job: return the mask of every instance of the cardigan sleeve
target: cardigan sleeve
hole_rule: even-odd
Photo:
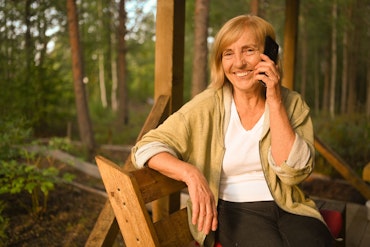
[[[286,159],[286,164],[290,167],[296,169],[303,169],[308,163],[309,159],[311,155],[310,149],[305,141],[297,134],[295,134],[295,140],[287,160]],[[276,164],[272,156],[271,150],[271,146],[268,153],[268,158],[269,164],[271,164],[273,169],[278,173],[281,167]]]
[[[155,155],[163,152],[167,152],[171,154],[176,157],[177,157],[176,153],[169,147],[161,142],[155,141],[144,145],[139,148],[135,146],[132,151],[132,159],[133,163],[136,168],[140,168],[144,167],[148,160]]]

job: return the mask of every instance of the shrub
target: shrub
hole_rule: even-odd
[[[32,132],[28,122],[20,117],[19,118],[9,119],[0,119],[0,160],[9,160],[15,158],[19,155],[20,150],[17,145],[25,143],[30,137]]]
[[[61,181],[70,181],[74,178],[69,174],[64,174],[63,178],[59,178],[59,170],[53,166],[49,166],[45,168],[40,168],[40,162],[41,158],[32,153],[25,151],[24,150],[23,155],[25,162],[18,162],[14,160],[8,161],[0,161],[1,166],[0,171],[0,194],[10,193],[11,194],[19,194],[26,193],[30,195],[31,201],[31,206],[26,205],[22,205],[32,216],[36,218],[43,214],[46,211],[49,192],[55,188],[55,184]],[[50,162],[52,160],[46,159]]]

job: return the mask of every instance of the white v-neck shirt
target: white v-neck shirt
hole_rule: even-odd
[[[245,130],[241,123],[234,101],[232,99],[230,120],[225,137],[225,145],[226,149],[223,162],[220,185],[220,198],[227,201],[238,202],[266,201],[273,200],[271,193],[267,185],[262,169],[259,152],[259,141],[262,134],[263,123],[265,114],[264,113],[251,130]]]

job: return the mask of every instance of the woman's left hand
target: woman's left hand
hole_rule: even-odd
[[[260,80],[264,82],[266,89],[266,100],[271,103],[275,101],[275,100],[280,103],[281,102],[280,87],[280,73],[277,65],[266,55],[261,53],[260,56],[262,61],[258,63],[255,68],[255,77],[258,81]]]

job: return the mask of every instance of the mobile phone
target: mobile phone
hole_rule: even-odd
[[[267,55],[275,64],[277,61],[278,53],[279,49],[279,45],[269,36],[266,36],[265,41],[264,54]],[[264,86],[266,87],[266,84],[261,80],[260,79],[260,83]]]

